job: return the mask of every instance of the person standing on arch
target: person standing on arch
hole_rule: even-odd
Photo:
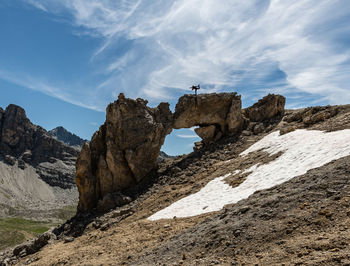
[[[200,88],[200,85],[199,84],[196,86],[194,85],[190,88],[195,91],[195,95],[197,96],[197,90],[201,89]]]

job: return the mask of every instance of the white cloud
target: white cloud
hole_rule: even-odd
[[[176,134],[177,137],[184,138],[198,138],[198,135],[186,134]]]
[[[39,91],[47,95],[61,100],[68,103],[89,109],[102,112],[104,110],[95,105],[91,104],[87,104],[77,100],[74,100],[74,97],[64,91],[69,91],[69,90],[47,84],[46,82],[42,81],[26,75],[9,73],[0,69],[0,79],[7,81],[20,86],[26,88],[36,91]]]
[[[32,5],[36,8],[41,10],[45,12],[49,12],[48,11],[43,4],[38,1],[34,0],[27,0],[28,3]]]
[[[218,91],[228,87],[245,86],[254,88],[254,90],[245,92],[248,97],[256,97],[263,92],[259,90],[273,86],[281,87],[277,92],[292,93],[296,91],[313,94],[324,99],[330,104],[350,102],[350,65],[349,42],[340,39],[349,35],[349,26],[340,20],[348,20],[350,15],[349,2],[345,0],[323,1],[314,0],[292,1],[223,0],[219,2],[212,0],[147,1],[133,0],[124,1],[100,0],[30,0],[29,3],[55,13],[58,5],[72,15],[74,25],[85,28],[91,35],[103,37],[104,42],[92,56],[107,58],[104,70],[109,76],[99,86],[112,92],[117,87],[128,91],[131,97],[145,96],[154,100],[174,98],[174,94],[187,90],[190,85],[200,83],[206,85],[208,89]],[[129,41],[127,52],[117,56],[114,51],[119,48],[121,38]],[[274,76],[279,68],[285,75],[285,82],[276,83]]]

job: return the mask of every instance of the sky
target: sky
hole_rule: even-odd
[[[287,109],[318,105],[350,103],[350,0],[305,0],[301,1],[275,0],[176,0],[172,1],[162,0],[0,0],[0,107],[5,108],[10,102],[22,106],[33,123],[38,124],[49,130],[60,125],[86,139],[90,139],[92,135],[105,120],[105,107],[122,92],[129,98],[146,98],[152,108],[162,101],[169,102],[173,110],[179,96],[191,92],[189,87],[194,84],[201,84],[201,93],[237,91],[242,97],[243,108],[249,106],[268,93],[279,93],[287,98]],[[174,131],[167,138],[162,149],[169,154],[181,154],[191,152],[194,141],[200,141],[191,128]]]

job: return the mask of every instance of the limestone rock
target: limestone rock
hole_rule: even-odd
[[[211,126],[199,127],[201,128],[196,128],[195,131],[200,138],[205,142],[207,142],[214,139],[216,130],[216,126],[214,125],[209,125]]]
[[[316,106],[314,107],[310,107],[303,109],[299,111],[293,112],[285,117],[284,120],[285,121],[289,123],[296,122],[298,123],[302,121],[305,126],[309,126],[326,120],[336,115],[339,111],[337,107],[335,106]]]
[[[282,135],[292,132],[296,130],[296,127],[294,126],[287,126],[285,127],[280,129],[280,135]]]
[[[262,99],[260,100],[252,106],[245,109],[244,112],[245,116],[251,121],[257,122],[261,122],[282,114],[284,113],[285,99],[286,98],[280,95],[269,94]]]
[[[16,257],[23,257],[34,253],[38,251],[44,246],[51,240],[56,238],[56,236],[50,231],[47,232],[40,235],[35,239],[29,241],[23,244],[21,244],[17,246],[13,249],[13,255]]]
[[[233,97],[230,109],[226,119],[228,130],[231,133],[235,133],[241,131],[244,126],[247,122],[243,116],[242,115],[242,109],[241,98],[236,96],[237,97]]]
[[[331,112],[327,110],[324,110],[311,115],[307,116],[303,119],[303,123],[306,125],[309,125],[324,121],[335,115],[336,113]]]
[[[242,124],[241,105],[241,98],[235,93],[214,93],[210,94],[188,95],[181,96],[175,108],[173,129],[188,128],[195,126],[204,126],[215,125],[220,129],[222,133],[233,132],[239,128]]]
[[[82,149],[80,154],[78,157],[76,164],[76,183],[78,188],[79,194],[79,205],[84,206],[84,210],[86,209],[85,206],[91,207],[96,205],[99,185],[96,181],[96,177],[92,175],[92,170],[91,151],[87,143],[83,143]]]
[[[170,133],[172,129],[172,114],[167,103],[161,103],[155,108],[151,108],[147,106],[147,101],[140,99],[134,100],[125,98],[123,94],[119,94],[118,100],[108,106],[106,112],[106,121],[99,131],[94,134],[89,146],[85,143],[77,162],[77,168],[76,181],[78,186],[80,198],[78,207],[82,212],[96,207],[97,201],[103,199],[107,194],[118,191],[132,186],[138,183],[148,174],[157,168],[160,149],[164,142],[166,135]]]
[[[255,135],[256,133],[256,135],[261,133],[265,131],[265,127],[263,123],[259,123],[255,125],[253,131]]]
[[[79,201],[78,210],[82,212],[90,211],[97,207],[97,210],[104,211],[124,203],[123,197],[116,198],[111,195],[122,195],[125,190],[134,186],[158,167],[158,159],[161,147],[167,134],[173,129],[188,128],[195,126],[199,126],[195,131],[202,139],[202,143],[195,143],[194,150],[200,149],[207,142],[219,140],[222,136],[239,133],[249,124],[248,117],[258,121],[250,123],[251,129],[255,134],[263,132],[266,127],[259,120],[267,119],[284,112],[284,97],[277,95],[269,95],[246,111],[247,118],[242,116],[241,99],[236,93],[185,95],[180,98],[176,106],[174,115],[170,112],[168,103],[161,103],[155,108],[147,107],[147,101],[140,99],[135,100],[125,98],[124,94],[119,95],[118,100],[108,106],[106,113],[106,121],[94,135],[89,144],[84,144],[76,164],[76,181],[79,192]]]

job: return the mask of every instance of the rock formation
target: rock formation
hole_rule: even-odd
[[[243,125],[243,120],[241,110],[241,98],[235,93],[214,93],[210,94],[185,95],[180,98],[175,108],[173,129],[188,128],[195,126],[199,126],[199,128],[194,131],[206,142],[207,141],[218,139],[222,136],[228,133],[232,133],[240,131]]]
[[[136,184],[149,173],[157,167],[160,149],[164,142],[166,135],[170,133],[172,129],[172,114],[167,103],[161,103],[155,108],[147,107],[147,101],[140,99],[134,100],[125,98],[123,94],[120,94],[117,101],[108,106],[106,112],[106,121],[94,135],[91,140],[90,145],[84,144],[80,155],[77,161],[77,166],[76,180],[79,190],[80,199],[78,208],[83,211],[88,210],[96,206],[98,200],[102,200],[111,193],[118,191]]]
[[[25,112],[21,107],[11,104],[4,110],[0,109],[0,213],[0,217],[6,217],[15,215],[19,217],[41,219],[63,219],[62,214],[68,213],[78,201],[78,194],[77,187],[75,183],[75,163],[79,150],[66,145],[62,142],[57,140],[53,137],[44,129],[31,123],[26,116]]]
[[[268,119],[272,118],[278,115],[284,114],[285,99],[283,96],[279,95],[269,94],[250,107],[249,107],[244,110],[244,114],[246,118],[253,122],[261,122]]]
[[[317,106],[313,107],[310,107],[303,109],[299,111],[286,116],[283,120],[289,123],[294,122],[302,122],[305,126],[309,126],[326,120],[337,115],[339,111],[337,106]]]
[[[114,206],[118,206],[122,202],[128,201],[119,192],[135,185],[151,172],[157,169],[160,150],[166,136],[174,129],[187,128],[195,126],[199,126],[195,131],[202,138],[204,143],[217,140],[226,135],[237,134],[242,130],[247,123],[247,119],[254,121],[262,121],[267,120],[283,112],[285,99],[283,96],[275,95],[268,96],[243,112],[241,108],[241,98],[235,93],[185,95],[180,98],[176,106],[174,115],[169,109],[169,103],[161,103],[155,108],[147,107],[147,101],[140,99],[134,100],[125,98],[123,94],[119,95],[118,100],[108,106],[106,112],[106,121],[94,135],[91,140],[90,144],[84,143],[76,165],[76,181],[79,192],[79,203],[78,210],[83,211],[88,211],[96,207],[100,210],[104,210],[103,202],[108,202],[108,206],[112,207],[115,198]]]
[[[42,179],[48,184],[65,188],[74,186],[74,166],[75,160],[78,154],[78,151],[58,141],[48,134],[46,130],[31,123],[26,116],[24,109],[18,106],[11,104],[4,110],[0,109],[0,160],[6,162],[11,165],[17,163],[20,168],[25,168],[26,164],[34,167]],[[65,164],[66,167],[62,167],[61,162]]]
[[[82,145],[86,140],[84,140],[78,136],[66,130],[64,127],[60,126],[48,131],[48,133],[53,136],[58,140],[61,141],[66,144],[70,146],[72,146],[81,147]]]

